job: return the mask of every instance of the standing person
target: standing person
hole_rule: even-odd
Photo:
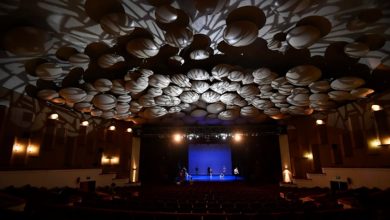
[[[188,174],[187,170],[185,166],[183,166],[182,170],[184,174],[186,181],[188,178]]]
[[[223,166],[220,174],[220,179],[223,179],[226,173],[226,168],[227,167]]]
[[[178,184],[182,183],[184,180],[184,174],[185,176],[183,169],[180,169],[179,173],[178,174]]]
[[[207,173],[211,178],[212,176],[212,169],[213,168],[209,167],[207,169]]]
[[[236,177],[240,174],[239,173],[238,167],[235,167],[233,173],[235,177],[236,180],[238,178]]]

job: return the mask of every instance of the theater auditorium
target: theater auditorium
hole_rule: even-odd
[[[390,219],[390,2],[381,0],[106,0],[5,0],[0,2],[0,202],[0,219],[57,219],[64,220],[99,219],[251,220],[260,219],[341,219]]]

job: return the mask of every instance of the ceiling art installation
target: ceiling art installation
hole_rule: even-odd
[[[116,1],[99,1],[95,0],[77,1],[64,0],[10,1],[0,6],[0,13],[8,24],[3,39],[0,80],[5,88],[30,95],[44,101],[93,117],[130,121],[136,124],[155,123],[200,124],[227,124],[258,123],[298,116],[323,115],[348,102],[364,99],[386,88],[383,79],[385,73],[390,74],[390,44],[387,40],[390,36],[390,4],[384,1],[337,0],[333,1],[303,0],[278,0],[238,1],[229,0],[159,1],[152,0]]]

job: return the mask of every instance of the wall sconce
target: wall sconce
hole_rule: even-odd
[[[383,138],[382,145],[388,145],[386,146],[390,145],[390,137],[386,137],[384,140]]]
[[[16,138],[15,136],[14,143],[12,149],[13,153],[15,153],[19,154],[25,152],[26,148],[27,140],[26,140],[22,138]]]
[[[110,159],[112,159],[108,156],[104,156],[104,154],[101,159],[101,164],[103,165],[110,164]]]
[[[111,165],[119,164],[119,157],[115,156],[111,157]]]
[[[320,119],[319,119],[316,120],[316,125],[322,125],[326,123],[322,120]]]
[[[374,149],[378,149],[377,148],[390,146],[390,137],[387,137],[389,138],[385,138],[381,143],[381,140],[378,138],[373,139],[369,141],[369,146]]]
[[[101,159],[101,164],[104,165],[114,165],[119,164],[119,157],[117,156],[107,156],[103,155]]]
[[[21,145],[17,144],[14,144],[13,147],[13,152],[17,153],[21,153],[25,150],[24,149]]]
[[[21,154],[25,152],[27,156],[38,156],[40,151],[40,146],[32,141],[32,139],[28,138],[15,138],[13,148],[12,146],[12,150],[13,154]]]
[[[27,149],[28,154],[29,153],[33,153],[35,150],[33,146],[28,146]]]
[[[27,154],[30,156],[38,156],[39,154],[39,147],[35,145],[29,144],[29,146],[27,148]]]
[[[132,128],[127,128],[126,132],[131,133],[132,132]]]
[[[369,141],[369,146],[372,148],[379,148],[381,144],[380,140],[378,139],[371,139],[373,140]]]
[[[309,160],[313,160],[313,154],[311,152],[307,152],[302,156],[305,158]]]
[[[390,136],[388,135],[390,131],[387,122],[386,124],[387,115],[386,111],[381,111],[385,108],[377,104],[370,105],[373,112],[373,118],[374,118],[373,122],[375,130],[375,137],[373,140],[369,141],[369,145],[371,148],[375,148],[387,146],[390,146]]]

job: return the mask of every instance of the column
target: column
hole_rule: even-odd
[[[141,140],[140,142],[140,137],[134,137],[133,135],[132,142],[131,163],[130,176],[130,182],[135,183],[139,182],[139,169],[140,151],[140,146]]]
[[[292,182],[291,164],[290,157],[289,144],[288,139],[288,135],[286,134],[283,134],[279,135],[279,144],[281,159],[282,174],[283,178],[283,182],[287,182],[288,183]]]

